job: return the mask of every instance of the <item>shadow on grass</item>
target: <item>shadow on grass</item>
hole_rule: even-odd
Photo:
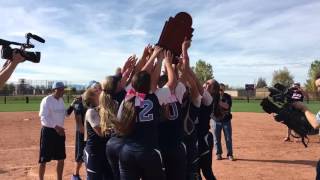
[[[314,160],[316,161],[310,160],[263,160],[247,159],[237,159],[237,161],[242,161],[253,162],[270,163],[278,163],[285,164],[302,165],[308,165],[306,166],[316,167],[318,161]]]

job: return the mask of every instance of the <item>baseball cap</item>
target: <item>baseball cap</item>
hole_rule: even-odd
[[[92,80],[90,81],[89,82],[86,88],[87,89],[88,89],[94,86],[98,83],[100,83],[94,80]]]
[[[63,88],[65,87],[63,82],[57,81],[59,82],[54,82],[52,86],[52,89]]]

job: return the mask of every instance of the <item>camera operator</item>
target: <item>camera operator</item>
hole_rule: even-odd
[[[314,129],[318,129],[320,126],[320,111],[316,114],[318,115],[313,114],[302,102],[295,102],[294,105],[294,107],[302,111],[305,115],[307,119]],[[320,73],[318,73],[315,79],[315,84],[317,88],[317,91],[320,92]],[[316,180],[320,179],[320,161],[318,161],[317,168],[317,175]]]
[[[13,72],[19,63],[25,61],[25,58],[19,53],[15,51],[13,51],[13,54],[12,59],[8,60],[7,60],[2,69],[0,72],[0,88],[2,88],[6,82],[10,77]]]
[[[304,93],[300,85],[301,84],[297,82],[295,83],[294,83],[292,87],[288,89],[288,94],[290,98],[290,102],[294,103],[295,102],[303,102],[304,100]],[[290,136],[292,136],[292,133],[295,133],[289,128],[288,127],[287,135],[284,139],[285,143],[286,142],[290,141]]]

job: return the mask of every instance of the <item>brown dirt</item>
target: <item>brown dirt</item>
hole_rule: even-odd
[[[286,127],[274,121],[270,115],[259,113],[234,113],[234,118],[232,122],[233,128],[234,153],[237,160],[232,162],[225,159],[221,161],[213,160],[213,168],[217,179],[230,179],[239,180],[243,179],[284,180],[290,179],[303,180],[315,179],[315,167],[320,153],[319,138],[317,135],[311,136],[309,146],[307,149],[301,143],[293,142],[282,142],[286,132]],[[0,114],[0,163],[0,179],[13,179],[17,180],[32,179],[37,179],[40,126],[40,122],[36,112],[1,113]],[[66,120],[65,127],[67,135],[66,143],[67,149],[67,158],[65,162],[64,179],[70,179],[72,172],[74,160],[74,145],[75,123],[73,116]],[[55,179],[55,162],[50,162],[47,166],[46,175],[47,179]],[[84,174],[83,168],[81,173]],[[224,144],[223,148],[225,152]]]

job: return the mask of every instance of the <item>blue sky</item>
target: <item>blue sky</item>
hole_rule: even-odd
[[[314,0],[284,0],[278,1],[248,0],[194,0],[190,1],[182,0],[169,1],[151,0],[137,0],[133,1],[125,0],[97,0],[93,1],[67,0],[62,1],[30,0],[26,1],[10,0],[0,0],[0,12],[1,16],[0,31],[0,38],[15,41],[24,41],[24,33],[29,32],[37,34],[46,39],[45,45],[32,41],[42,53],[41,64],[34,64],[27,62],[20,65],[9,81],[15,81],[20,78],[39,80],[65,80],[77,83],[85,83],[93,79],[99,80],[106,76],[114,73],[115,69],[123,64],[126,58],[132,54],[140,55],[145,45],[149,43],[153,44],[157,42],[164,23],[170,16],[174,16],[177,12],[186,11],[192,15],[194,29],[192,46],[190,50],[191,64],[195,64],[198,59],[202,59],[213,65],[214,75],[217,80],[235,87],[243,87],[247,83],[253,83],[260,77],[265,77],[270,84],[273,71],[287,67],[298,82],[304,83],[307,77],[308,68],[313,60],[320,59],[320,1]]]

